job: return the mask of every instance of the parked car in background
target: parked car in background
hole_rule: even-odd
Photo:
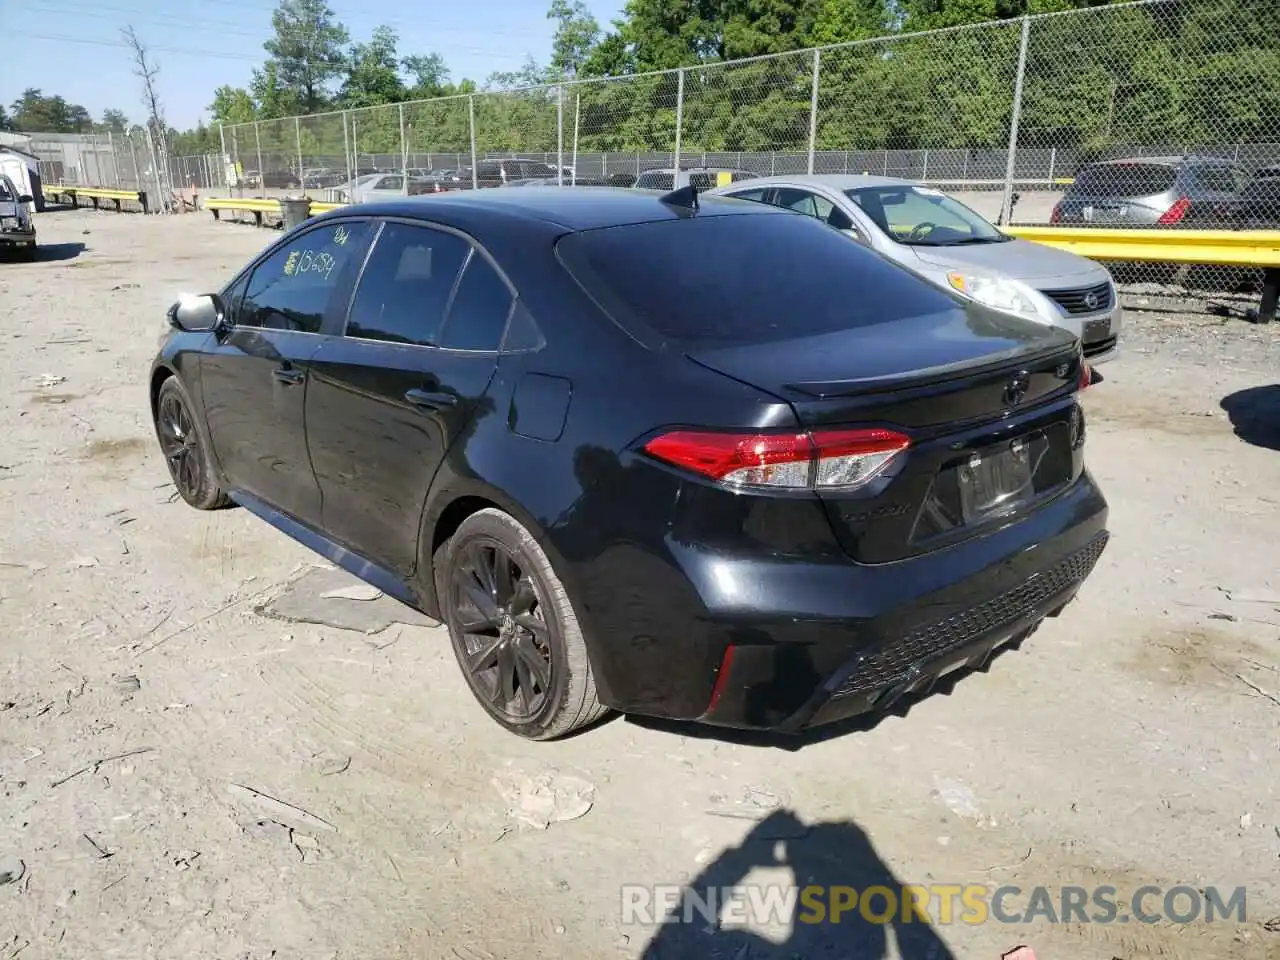
[[[757,178],[758,174],[747,170],[723,167],[682,167],[677,177],[674,168],[658,168],[646,170],[639,174],[633,185],[636,189],[662,190],[667,191],[692,184],[698,191],[703,192],[743,180]]]
[[[297,173],[289,170],[266,171],[261,178],[262,186],[269,188],[297,189],[300,184],[300,179]]]
[[[375,173],[365,175],[332,189],[336,202],[351,203],[361,203],[431,192],[430,181],[408,178],[406,187],[406,178],[400,174]]]
[[[561,179],[555,176],[523,178],[506,182],[503,186],[510,187],[581,186],[610,186],[607,179],[596,177],[579,177],[575,178],[570,174],[564,174]]]
[[[245,188],[255,189],[262,186],[262,175],[260,171],[254,170],[245,170],[243,176],[241,183]]]
[[[302,179],[302,184],[306,189],[335,187],[344,182],[347,178],[345,171],[340,171],[329,168],[311,168],[304,171]]]
[[[236,503],[382,590],[444,622],[460,668],[480,707],[509,731],[536,740],[565,735],[614,710],[742,727],[798,731],[926,692],[944,672],[982,665],[1066,608],[1107,545],[1107,503],[1084,464],[1084,416],[1076,395],[1089,376],[1077,340],[1058,328],[994,310],[932,284],[817,222],[764,204],[587,188],[480,191],[343,208],[307,221],[256,256],[218,293],[179,300],[149,375],[150,409],[161,451],[180,496],[201,510]]]
[[[35,260],[38,251],[37,232],[30,210],[33,200],[31,195],[22,193],[20,187],[6,174],[0,173],[0,252],[15,253],[24,260]]]
[[[1081,338],[1085,355],[1091,364],[1102,363],[1115,355],[1123,314],[1108,270],[1091,260],[1043,245],[1011,238],[968,207],[939,190],[910,181],[873,175],[787,175],[743,181],[710,193],[771,204],[814,217],[938,284],[982,303],[1038,322],[1059,325]]]
[[[1257,229],[1272,230],[1280,228],[1280,165],[1272,165],[1258,169],[1242,190],[1236,206],[1233,226],[1238,229]]]
[[[1103,225],[1119,227],[1224,227],[1231,223],[1241,191],[1250,179],[1245,169],[1234,161],[1212,157],[1180,156],[1129,158],[1088,164],[1080,169],[1051,214],[1050,223],[1062,225]]]

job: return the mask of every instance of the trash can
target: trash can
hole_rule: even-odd
[[[291,230],[304,222],[310,215],[311,200],[307,197],[299,198],[286,198],[279,200],[285,230]]]

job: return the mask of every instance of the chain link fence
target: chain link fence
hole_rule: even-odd
[[[531,175],[629,187],[644,170],[705,166],[760,174],[867,174],[921,181],[945,190],[992,221],[1003,223],[1223,228],[1280,226],[1280,157],[1280,52],[1268,27],[1280,13],[1280,0],[1143,0],[1135,2],[878,39],[664,72],[476,94],[221,127],[224,157],[177,157],[167,165],[173,184],[268,196],[301,190],[325,199],[343,199],[363,174],[385,173],[378,189],[411,194],[427,183],[467,189]],[[1176,268],[1129,265],[1119,272],[1138,294],[1188,293],[1190,305],[1254,294],[1257,272],[1216,267]],[[135,147],[132,161],[118,137],[103,146],[100,139],[61,169],[72,177],[142,185],[152,165]]]

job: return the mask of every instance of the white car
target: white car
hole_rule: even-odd
[[[11,179],[6,174],[0,174],[0,251],[14,252],[24,260],[34,260],[38,249],[36,232],[29,208],[34,199],[29,195],[22,194]]]
[[[360,203],[400,198],[406,195],[405,178],[402,174],[373,173],[358,177],[334,188],[337,202]]]
[[[1011,237],[953,197],[918,182],[868,175],[796,175],[743,180],[707,193],[767,203],[816,217],[930,281],[988,306],[1061,327],[1080,338],[1085,357],[1092,366],[1114,358],[1124,314],[1109,272],[1097,262],[1072,253]]]

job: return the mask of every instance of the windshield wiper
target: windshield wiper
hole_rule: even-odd
[[[952,246],[999,243],[1012,238],[1002,236],[996,237],[970,237],[944,242],[937,245],[941,246]]]

